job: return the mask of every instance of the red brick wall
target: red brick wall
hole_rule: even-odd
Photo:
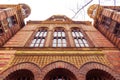
[[[107,37],[105,38],[108,38],[114,45],[120,49],[120,39],[118,38],[112,33],[106,29],[103,25],[99,25],[98,28],[101,32],[102,33]]]
[[[34,31],[35,32],[36,27],[32,26],[34,25],[28,25],[30,26],[26,26],[24,27],[11,38],[4,46],[5,47],[24,47],[27,42],[32,35]]]
[[[3,69],[4,71],[4,68],[6,68],[8,64],[9,62],[10,64],[10,60],[11,62],[13,55],[14,57],[14,53],[17,51],[13,50],[0,50],[0,73]]]
[[[120,74],[120,51],[116,51],[118,50],[114,51],[105,51],[107,57],[110,62],[114,67],[113,69],[119,72]]]
[[[111,43],[110,42],[110,41],[105,38],[101,33],[97,31],[91,32],[90,33],[89,31],[85,33],[89,36],[90,39],[93,43],[95,47],[113,47],[115,46]]]
[[[88,37],[92,42],[94,47],[114,47],[114,45],[105,37],[96,29],[92,26],[83,26],[82,29],[84,30]]]

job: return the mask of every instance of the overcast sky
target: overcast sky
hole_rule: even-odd
[[[31,14],[30,15],[27,19],[28,20],[44,20],[48,18],[53,15],[59,14],[60,15],[65,15],[69,17],[70,18],[72,18],[74,16],[74,12],[75,12],[80,8],[86,3],[91,0],[0,0],[0,4],[15,4],[24,3],[30,6],[31,10]],[[91,4],[90,4],[80,11],[74,19],[75,20],[88,20],[90,19],[87,14],[87,8],[92,4],[98,4],[99,2],[100,1],[101,6],[102,5],[106,4],[104,5],[114,5],[114,0],[98,0],[93,0]],[[116,0],[116,5],[120,5],[120,0]]]

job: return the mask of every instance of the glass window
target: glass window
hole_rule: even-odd
[[[57,28],[54,33],[53,36],[53,41],[52,46],[55,47],[67,47],[67,45],[65,33],[63,29],[61,28]]]
[[[66,39],[62,39],[62,41],[65,45],[66,43]]]
[[[17,23],[16,16],[12,16],[7,18],[9,28],[10,27],[11,27]]]
[[[89,47],[89,45],[83,34],[80,30],[81,29],[75,28],[73,29],[72,30],[72,36],[73,36],[76,47]]]
[[[55,43],[54,42],[52,46],[55,47],[56,47],[57,44]]]
[[[45,28],[41,28],[40,31],[39,29],[35,36],[30,45],[30,47],[44,47],[45,39],[47,35],[47,30]]]

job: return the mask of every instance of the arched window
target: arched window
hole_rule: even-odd
[[[56,28],[53,34],[53,41],[52,46],[55,47],[67,47],[66,36],[63,28]]]
[[[30,46],[31,47],[44,47],[45,40],[47,35],[47,29],[46,28],[42,28],[39,30],[38,31],[34,37],[34,38],[31,43]]]
[[[73,28],[72,31],[72,35],[74,39],[75,45],[77,47],[89,47],[89,45],[83,34],[80,30],[79,28]]]

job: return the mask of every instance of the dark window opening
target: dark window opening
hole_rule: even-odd
[[[16,23],[17,25],[17,21],[16,16],[12,16],[7,18],[9,28],[10,27],[11,27],[15,25]]]
[[[3,31],[4,33],[2,22],[0,20],[0,35],[2,35]]]
[[[112,75],[107,72],[103,71],[104,70],[92,69],[94,70],[90,70],[86,75],[86,80],[116,80]]]
[[[102,16],[102,24],[108,29],[110,26],[112,19],[105,16]]]
[[[20,70],[18,70],[10,74],[4,79],[2,80],[35,80],[34,77],[33,73],[31,71],[24,69]]]
[[[117,23],[114,30],[114,34],[118,37],[120,37],[120,23]]]

